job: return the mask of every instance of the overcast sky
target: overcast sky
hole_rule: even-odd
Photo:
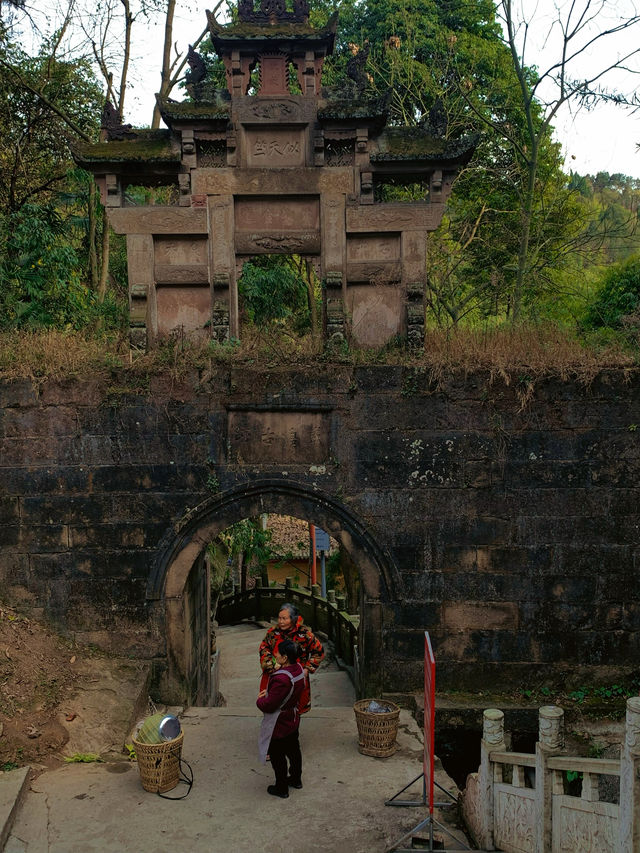
[[[573,115],[567,107],[557,117],[554,123],[557,141],[561,141],[566,158],[566,167],[582,174],[601,171],[618,172],[640,178],[640,150],[636,147],[640,139],[640,112],[634,113],[612,105],[601,104],[589,111],[582,109]],[[163,33],[159,25],[149,33],[151,50],[138,64],[142,77],[130,94],[126,119],[135,125],[149,122],[159,81]],[[563,5],[564,0],[528,0],[525,8],[530,16],[535,5],[536,28],[530,27],[528,39],[529,47],[525,59],[542,70],[546,69],[545,58],[556,57],[558,48],[558,31],[553,26],[555,5]],[[189,42],[195,40],[206,26],[206,8],[213,8],[214,0],[199,0],[189,3],[184,0],[178,0],[173,39],[178,42],[179,49],[185,51]],[[602,42],[596,51],[587,57],[585,73],[589,71],[589,63],[602,63],[604,56],[611,58],[636,47],[640,42],[640,32],[635,31],[627,36],[619,34],[606,43]],[[614,22],[614,16],[607,16],[607,5],[618,14],[626,6],[630,12],[634,0],[604,0],[605,12],[600,21]],[[635,85],[640,89],[640,77],[636,85],[633,77],[618,77],[615,84],[629,92]],[[634,67],[640,69],[640,64],[636,58]],[[597,0],[598,7],[603,0]]]
[[[561,141],[566,158],[566,167],[582,174],[601,171],[620,172],[640,179],[640,111],[634,113],[615,106],[600,104],[591,111],[581,110],[572,115],[567,107],[554,120],[557,141]],[[159,88],[162,47],[164,32],[161,24],[149,27],[145,33],[143,24],[136,23],[134,30],[134,60],[129,79],[125,121],[141,126],[150,124],[156,92]],[[559,30],[554,24],[557,6],[564,10],[571,2],[581,9],[588,0],[517,0],[531,20],[525,61],[544,72],[551,59],[559,55]],[[206,8],[215,8],[216,0],[177,0],[174,30],[174,40],[181,52],[186,53],[188,44],[196,39],[206,26]],[[606,42],[600,42],[582,64],[576,68],[576,76],[587,76],[595,65],[599,67],[640,46],[640,25],[632,32],[618,34]],[[640,0],[591,0],[592,7],[601,11],[598,17],[599,26],[611,26],[621,14],[631,14]],[[612,83],[629,94],[635,88],[640,90],[640,76],[619,75]],[[56,0],[51,4],[32,6],[48,17],[50,26],[55,16],[54,5],[65,8],[68,0]],[[635,57],[630,64],[640,72],[640,57]]]

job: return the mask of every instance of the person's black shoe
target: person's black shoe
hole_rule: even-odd
[[[303,787],[301,780],[295,781],[291,778],[289,777],[287,780],[288,786],[297,789],[302,789]]]
[[[267,788],[267,792],[271,795],[276,796],[282,798],[288,798],[289,796],[288,790],[284,792],[278,789],[276,785],[269,785]]]

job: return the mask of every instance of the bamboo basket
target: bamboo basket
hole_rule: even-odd
[[[175,788],[179,781],[180,775],[180,761],[184,735],[182,731],[178,736],[172,740],[153,744],[143,743],[133,738],[142,787],[147,791],[155,793],[164,793]]]
[[[400,710],[399,706],[386,700],[380,702],[390,707],[391,711],[377,713],[366,710],[372,699],[358,700],[354,705],[354,711],[356,718],[359,740],[359,752],[365,755],[377,757],[389,757],[396,751],[397,745],[396,740]]]

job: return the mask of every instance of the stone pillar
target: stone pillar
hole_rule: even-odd
[[[640,849],[640,697],[633,697],[627,700],[625,738],[621,752],[619,840],[618,849],[619,853],[637,853]]]
[[[553,772],[548,769],[548,758],[563,751],[564,747],[564,710],[557,706],[544,706],[539,709],[539,740],[536,746],[535,807],[534,834],[534,853],[548,853],[552,848],[552,810]]]
[[[130,331],[130,342],[132,346],[144,349],[157,336],[157,308],[154,275],[154,243],[152,234],[130,234],[126,237],[129,290]]]
[[[478,815],[479,819],[478,836],[476,840],[480,847],[486,850],[494,850],[494,769],[490,759],[490,753],[494,751],[502,751],[506,750],[504,738],[504,713],[498,709],[486,709],[483,714],[483,733],[481,743],[481,755],[478,773]],[[501,773],[501,765],[496,767]]]
[[[345,296],[346,278],[345,272],[346,262],[345,196],[337,195],[323,195],[321,201],[322,271],[324,282],[324,308],[326,320],[326,336],[327,342],[339,343],[346,338]]]
[[[227,340],[231,337],[239,337],[238,300],[235,269],[234,232],[234,213],[233,196],[211,196],[208,201],[209,209],[209,246],[211,285],[212,327],[212,337],[220,342]]]
[[[402,279],[407,299],[406,332],[409,344],[415,347],[422,347],[424,343],[424,336],[425,314],[424,293],[426,274],[426,248],[427,232],[423,230],[412,230],[402,232]]]

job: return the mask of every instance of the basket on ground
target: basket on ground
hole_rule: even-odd
[[[147,791],[157,793],[164,793],[173,789],[178,784],[180,777],[180,761],[184,735],[182,731],[175,739],[158,743],[143,743],[133,738],[142,787]]]
[[[389,711],[376,712],[368,710],[371,703],[379,700],[364,699],[357,701],[354,705],[359,741],[359,752],[366,755],[377,757],[387,757],[393,754],[397,747],[396,740],[400,710],[399,706],[387,700],[380,700],[379,704],[389,708]]]

